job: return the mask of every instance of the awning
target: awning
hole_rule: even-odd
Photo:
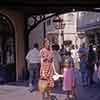
[[[96,22],[89,24],[84,25],[86,26],[78,27],[78,31],[82,32],[87,31],[92,29],[96,29],[100,28],[100,21],[98,22]]]

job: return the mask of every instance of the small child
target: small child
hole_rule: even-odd
[[[68,51],[67,56],[65,56],[64,64],[64,68],[63,77],[64,77],[63,84],[63,89],[67,94],[67,96],[68,100],[73,99],[73,96],[76,100],[75,89],[75,84],[74,71],[74,62],[72,56],[71,58],[71,53],[69,52]]]

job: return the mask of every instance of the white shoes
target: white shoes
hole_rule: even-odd
[[[29,84],[29,89],[27,89],[31,92],[32,92],[36,89],[35,88],[32,84]]]
[[[30,82],[29,85],[29,87],[32,87],[33,86]]]

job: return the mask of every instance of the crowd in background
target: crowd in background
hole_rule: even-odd
[[[62,44],[61,49],[58,44],[53,44],[51,47],[49,42],[46,38],[43,42],[43,46],[41,50],[39,50],[38,43],[34,44],[34,48],[29,51],[26,57],[27,63],[28,63],[29,77],[29,83],[30,91],[31,91],[39,86],[37,86],[38,81],[40,78],[46,80],[47,80],[49,89],[48,90],[48,100],[52,100],[50,98],[50,93],[52,88],[57,87],[57,88],[62,86],[64,91],[66,91],[68,96],[69,95],[71,94],[75,95],[74,88],[75,90],[75,86],[74,69],[77,68],[81,73],[82,84],[85,88],[85,86],[89,86],[95,84],[94,80],[93,79],[93,75],[95,71],[95,69],[97,69],[98,75],[98,81],[99,79],[100,74],[99,67],[99,60],[97,60],[96,50],[94,49],[93,48],[93,44],[89,45],[89,47],[85,47],[85,46],[84,42],[78,49],[78,46],[71,45],[70,47],[66,47],[63,45]],[[59,75],[60,76],[64,78],[60,80],[60,77],[55,83],[53,79],[53,74]],[[57,72],[53,73],[54,71],[54,70],[53,65],[54,63],[55,71]],[[63,79],[63,83],[62,81]]]

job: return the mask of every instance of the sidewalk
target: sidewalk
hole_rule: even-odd
[[[28,87],[23,86],[19,86],[5,85],[1,85],[0,88],[0,100],[42,100],[42,98],[41,94],[37,91],[35,91],[31,93],[28,91]],[[77,92],[78,100],[100,100],[100,88],[96,87],[86,88],[81,87],[77,87]],[[58,91],[53,92],[51,95],[53,95],[57,97],[57,100],[65,100],[66,95]]]
[[[41,97],[41,96],[37,91],[33,93],[31,93],[29,92],[27,87],[21,87],[23,86],[19,87],[21,86],[17,87],[19,86],[15,87],[17,86],[13,86],[3,85],[5,86],[0,86],[0,100],[42,100]]]
[[[35,91],[31,93],[28,91],[28,82],[24,81],[21,82],[20,80],[19,82],[11,83],[7,85],[0,85],[0,100],[42,100],[42,98],[41,94],[37,91]],[[76,74],[77,78],[78,82],[77,80],[78,85],[76,91],[78,98],[78,100],[100,100],[100,87],[96,86],[92,87],[88,87],[84,88],[80,85],[79,86],[80,81],[79,81],[80,79],[78,71],[76,71],[77,75]],[[53,93],[50,94],[53,95],[57,97],[57,100],[65,100],[66,95],[60,90],[56,90],[54,89]]]
[[[38,91],[36,91],[32,93],[29,92],[27,87],[24,87],[20,86],[22,87],[11,86],[3,85],[5,86],[0,86],[0,100],[42,100],[42,96],[41,95]],[[67,97],[66,96],[65,94],[57,93],[52,93],[50,94],[56,96],[57,100],[63,100]]]
[[[16,86],[18,87],[14,86],[4,85],[5,86],[0,86],[0,100],[42,100],[42,98],[41,94],[37,91],[35,91],[31,93],[28,91],[28,87],[21,87],[23,86],[20,87]],[[56,96],[58,100],[64,100],[66,96],[63,94],[52,93],[50,94]]]

